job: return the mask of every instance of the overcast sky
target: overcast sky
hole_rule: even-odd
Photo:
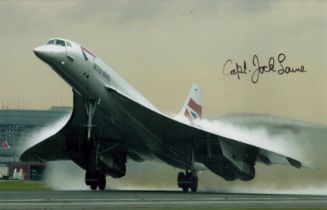
[[[94,52],[129,82],[163,112],[178,113],[193,82],[197,83],[203,90],[204,112],[205,118],[232,112],[245,112],[266,113],[313,122],[327,124],[327,73],[326,69],[327,63],[327,1],[235,1],[198,1],[192,0],[170,1],[135,0],[108,1],[24,1],[0,1],[0,106],[36,108],[46,108],[51,105],[70,105],[72,93],[68,85],[32,53],[32,49],[47,42],[50,37],[61,37],[73,40],[82,44]],[[241,63],[245,60],[251,67],[253,55],[257,54],[262,65],[266,65],[270,56],[277,57],[280,52],[286,55],[285,65],[297,67],[303,65],[307,72],[280,76],[275,73],[262,74],[258,83],[253,84],[249,75],[238,80],[236,77],[223,75],[223,65],[228,58]]]

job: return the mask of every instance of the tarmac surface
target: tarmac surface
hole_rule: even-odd
[[[202,193],[185,193],[174,191],[53,191],[49,190],[39,191],[19,191],[12,190],[8,191],[0,191],[0,209],[121,209],[165,209],[169,208],[176,209],[225,209],[231,208],[235,209],[254,208],[311,208],[318,209],[320,208],[327,209],[327,196],[299,195],[279,195],[245,194]]]

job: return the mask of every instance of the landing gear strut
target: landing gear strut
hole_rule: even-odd
[[[94,126],[93,123],[93,118],[96,107],[100,102],[100,100],[98,99],[89,99],[85,100],[85,107],[87,115],[87,121],[86,125],[87,131],[87,140],[89,141],[91,137],[91,131]]]
[[[104,190],[106,186],[106,180],[105,175],[102,174],[98,172],[86,171],[85,177],[85,181],[86,185],[89,185],[92,190],[96,190],[97,188],[97,186],[100,190]]]
[[[180,189],[181,187],[184,193],[185,191],[185,193],[189,191],[190,188],[191,192],[196,192],[198,187],[198,178],[195,172],[190,172],[187,170],[186,169],[186,173],[180,172],[178,175],[178,186]]]

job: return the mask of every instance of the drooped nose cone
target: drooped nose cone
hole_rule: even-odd
[[[46,61],[50,59],[51,55],[51,51],[47,45],[42,45],[44,46],[40,46],[34,49],[33,51],[36,56],[42,60]]]

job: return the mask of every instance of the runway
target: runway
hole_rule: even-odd
[[[256,208],[312,208],[327,209],[327,196],[297,195],[279,195],[245,194],[200,193],[191,193],[185,194],[181,192],[167,191],[76,191],[31,191],[0,191],[0,209],[121,209],[165,209],[169,208],[178,209],[222,209],[231,208],[235,209]]]

